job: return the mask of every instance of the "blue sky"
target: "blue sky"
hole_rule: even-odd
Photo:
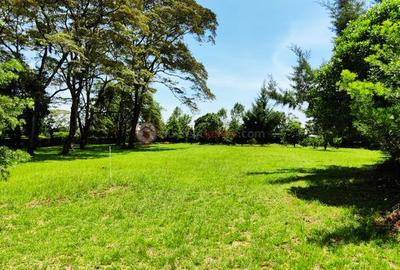
[[[194,55],[206,66],[209,73],[209,85],[217,97],[214,101],[199,104],[200,111],[193,116],[195,118],[207,112],[214,112],[222,108],[231,109],[234,103],[239,102],[249,108],[256,97],[263,82],[271,74],[283,88],[289,85],[287,77],[296,61],[289,48],[293,43],[311,51],[311,62],[315,67],[330,59],[331,54],[333,33],[330,29],[330,19],[325,9],[318,4],[316,0],[199,0],[201,4],[215,12],[218,18],[219,26],[215,45],[205,44],[200,46],[195,43],[189,42]],[[173,108],[179,105],[188,112],[173,96],[168,90],[160,88],[156,97],[164,108],[163,117],[167,120]],[[298,112],[294,113],[304,122],[304,116]],[[282,110],[287,110],[283,108],[276,108]]]

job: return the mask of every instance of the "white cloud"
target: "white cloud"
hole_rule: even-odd
[[[311,50],[311,57],[314,50],[325,50],[332,47],[332,41],[333,35],[330,29],[330,22],[328,17],[324,15],[312,21],[301,21],[292,24],[288,33],[277,47],[277,50],[273,53],[272,60],[272,65],[274,68],[273,74],[282,86],[286,87],[290,84],[287,75],[291,73],[294,58],[290,49],[291,45],[296,45],[306,50]],[[312,57],[311,62],[317,62],[319,65],[323,59],[317,59]]]

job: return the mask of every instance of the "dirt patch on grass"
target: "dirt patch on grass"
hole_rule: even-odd
[[[25,204],[25,207],[29,209],[44,207],[47,207],[51,205],[53,203],[48,199],[39,200],[41,199],[35,199]]]
[[[103,190],[98,191],[100,190],[91,191],[89,194],[92,198],[104,197],[117,193],[124,191],[125,191],[129,188],[126,186],[113,186]]]
[[[231,245],[232,245],[233,248],[248,247],[251,245],[250,242],[243,240],[245,241],[233,241]]]
[[[59,197],[61,198],[53,199],[35,199],[25,204],[25,208],[32,209],[44,207],[50,207],[56,205],[64,204],[70,202],[75,201],[75,198]],[[88,195],[83,194],[83,197],[97,198],[101,198],[127,190],[128,186],[112,186],[104,189],[99,189],[90,191],[86,194]]]

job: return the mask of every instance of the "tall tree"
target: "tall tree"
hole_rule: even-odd
[[[224,133],[224,126],[223,122],[218,114],[214,113],[209,113],[203,116],[202,116],[195,121],[195,128],[194,132],[198,140],[203,143],[218,143],[222,142],[223,137]]]
[[[282,131],[282,139],[284,143],[290,144],[294,146],[294,147],[301,142],[301,140],[305,138],[305,130],[301,125],[301,124],[297,119],[291,118],[289,117],[286,122]]]
[[[276,82],[271,79],[268,83],[262,87],[259,95],[249,111],[246,112],[243,118],[243,131],[247,134],[246,137],[254,136],[256,138],[246,138],[249,139],[256,139],[260,143],[269,143],[274,142],[274,134],[279,133],[280,128],[281,128],[285,118],[284,113],[278,112],[273,110],[269,93],[273,89],[277,86]]]
[[[190,35],[200,42],[214,42],[215,33],[217,25],[216,16],[212,11],[203,7],[194,0],[154,0],[145,2],[140,11],[147,17],[146,28],[137,33],[136,29],[131,33],[137,36],[128,52],[122,53],[123,58],[119,52],[115,57],[123,62],[123,66],[120,70],[128,87],[132,89],[132,100],[134,109],[131,122],[131,130],[129,138],[129,145],[134,145],[136,137],[135,131],[142,107],[144,94],[148,91],[150,85],[157,82],[166,86],[179,99],[185,104],[194,107],[196,99],[209,99],[214,97],[207,85],[208,74],[205,68],[191,53],[185,41],[186,37]],[[192,84],[189,91],[179,82],[186,81]]]
[[[240,129],[242,119],[245,111],[245,107],[241,104],[239,103],[235,103],[233,108],[232,108],[230,112],[231,120],[229,123],[229,128],[228,126],[229,131],[235,133],[239,131]]]
[[[34,106],[27,114],[29,144],[28,150],[32,155],[37,145],[37,141],[41,124],[46,113],[49,100],[46,90],[52,85],[57,77],[58,72],[70,52],[76,52],[78,49],[71,36],[67,25],[69,19],[63,7],[63,1],[26,1],[4,0],[0,8],[0,50],[9,56],[17,59],[24,64],[27,68],[32,66],[30,80],[25,89],[34,102]]]
[[[183,113],[182,110],[178,107],[176,107],[169,118],[166,124],[166,139],[176,142],[186,141],[190,138],[189,137],[191,130],[190,124],[192,119],[189,115]]]
[[[354,117],[351,113],[350,103],[351,99],[347,93],[340,91],[337,82],[340,77],[341,67],[359,64],[355,63],[356,59],[349,59],[346,61],[333,63],[329,62],[318,69],[313,69],[309,62],[309,52],[305,52],[300,48],[295,46],[292,49],[297,57],[297,63],[293,68],[292,74],[290,75],[291,85],[290,89],[284,90],[280,89],[277,85],[268,89],[268,95],[273,99],[285,105],[303,110],[307,117],[311,119],[319,135],[323,138],[325,150],[335,137],[343,138],[343,143],[347,145],[353,145],[363,140],[360,134],[353,125]]]
[[[85,146],[89,130],[91,125],[92,103],[92,92],[94,92],[96,86],[104,88],[111,81],[107,79],[111,69],[115,68],[110,50],[118,46],[127,47],[131,47],[132,39],[131,35],[123,31],[123,28],[130,29],[136,32],[140,30],[142,17],[138,10],[138,5],[137,1],[130,0],[120,1],[108,1],[104,0],[95,2],[87,0],[65,2],[65,8],[69,17],[68,26],[73,40],[80,50],[69,54],[63,67],[61,67],[63,81],[69,90],[71,97],[71,110],[69,135],[66,140],[63,149],[63,154],[68,154],[72,143],[78,129],[78,122],[81,133],[81,149]],[[84,117],[80,119],[79,109],[81,107]]]
[[[379,143],[383,149],[399,162],[400,158],[400,84],[399,80],[400,58],[400,25],[399,0],[386,0],[369,11],[366,15],[361,17],[350,25],[343,33],[336,43],[334,55],[331,61],[334,65],[341,67],[342,80],[340,85],[342,90],[350,94],[352,98],[351,104],[352,112],[356,117],[356,127],[373,141]],[[343,67],[338,63],[351,61],[354,65]]]
[[[96,113],[93,114],[92,124],[96,127],[92,132],[93,135],[101,137],[115,138],[118,146],[124,147],[125,145],[130,122],[130,117],[132,113],[131,90],[123,87],[119,84],[112,82],[106,87],[100,89],[95,102]]]
[[[316,129],[323,138],[325,149],[335,136],[343,138],[343,143],[350,145],[357,143],[363,139],[353,125],[354,119],[350,109],[351,99],[347,93],[338,90],[337,82],[341,71],[345,66],[354,66],[359,64],[357,58],[334,64],[330,62],[317,69],[313,69],[309,63],[309,52],[304,51],[295,45],[292,49],[297,57],[297,65],[293,67],[293,72],[290,77],[292,83],[290,89],[282,91],[277,87],[271,90],[269,94],[272,98],[280,102],[293,108],[301,108],[312,121]],[[366,11],[366,6],[364,0],[336,0],[332,1],[321,2],[330,12],[332,20],[332,25],[336,35],[340,36],[350,22],[355,20]]]

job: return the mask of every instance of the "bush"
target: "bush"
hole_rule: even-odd
[[[223,141],[223,137],[225,133],[224,126],[222,121],[218,115],[213,113],[209,113],[199,118],[195,122],[195,135],[201,143],[220,143]]]
[[[302,141],[305,135],[305,131],[303,127],[302,129],[301,123],[295,120],[289,120],[286,124],[283,130],[283,137],[282,139],[284,143],[290,144],[294,146],[294,147]]]
[[[340,148],[338,147],[342,146],[343,140],[342,138],[336,137],[334,138],[333,138],[332,142],[332,146],[336,148]]]
[[[69,132],[65,131],[60,131],[58,132],[54,132],[53,137],[55,138],[59,138],[64,139],[68,137]]]
[[[0,179],[2,180],[6,180],[9,176],[9,168],[19,162],[29,161],[30,155],[25,152],[19,150],[15,151],[13,151],[6,147],[1,146],[0,149]]]
[[[248,144],[253,145],[257,144],[258,143],[256,139],[254,138],[250,138],[252,139],[248,140]]]
[[[318,136],[314,136],[312,137],[308,137],[302,140],[302,142],[300,144],[305,147],[310,147],[317,148],[323,146],[324,142],[323,138]]]

